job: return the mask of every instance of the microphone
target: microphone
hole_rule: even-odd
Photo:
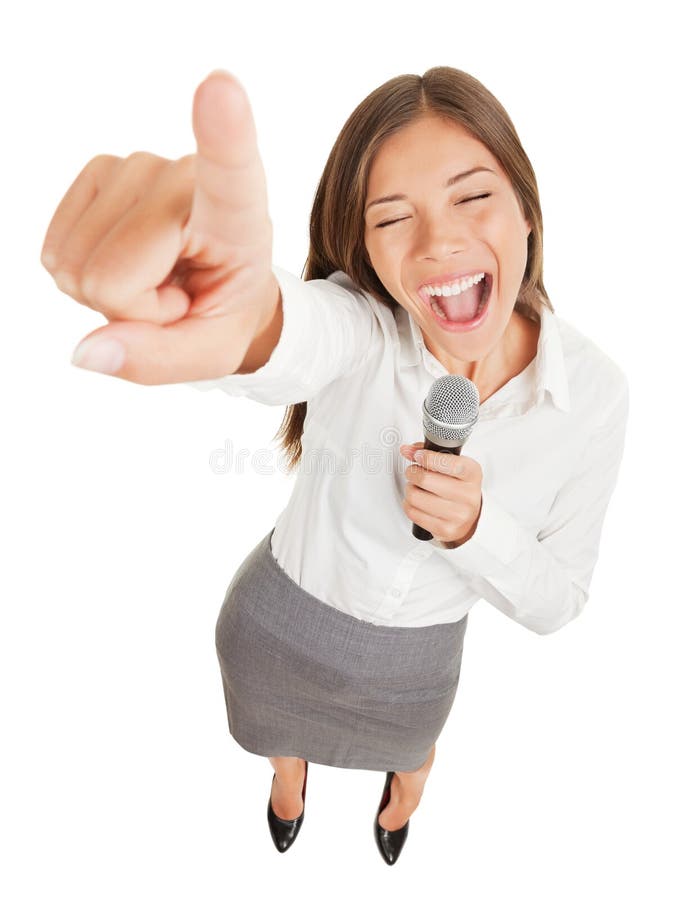
[[[423,414],[424,448],[459,455],[463,445],[469,437],[478,419],[480,399],[477,388],[471,380],[463,376],[450,374],[436,379],[431,386],[423,404]],[[418,540],[429,540],[433,538],[432,533],[413,522],[412,533]]]

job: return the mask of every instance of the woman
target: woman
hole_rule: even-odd
[[[66,291],[118,320],[103,328],[108,345],[88,339],[77,349],[77,363],[142,383],[186,383],[289,407],[280,432],[296,482],[289,504],[239,567],[228,588],[215,629],[230,732],[245,750],[268,757],[274,769],[267,819],[278,850],[289,849],[303,821],[308,762],[387,771],[374,825],[378,849],[390,865],[398,858],[433,762],[435,745],[456,695],[469,608],[482,597],[537,634],[553,632],[579,614],[587,598],[604,516],[618,474],[628,407],[627,381],[617,365],[554,312],[542,282],[542,219],[534,173],[506,111],[478,80],[454,68],[435,67],[424,74],[394,77],[367,96],[345,123],[329,156],[311,212],[309,257],[304,281],[273,265],[263,172],[248,104],[239,84],[226,73],[212,73],[195,94],[196,155],[168,164],[155,157],[98,164],[99,206],[76,180],[49,227],[42,259]],[[479,420],[460,457],[425,450],[413,458],[421,428],[421,405],[433,381],[451,372],[473,380],[481,400]],[[128,200],[151,169],[157,174],[141,202]],[[412,522],[434,535],[428,543],[412,537]],[[97,343],[109,356],[95,361],[91,348]]]

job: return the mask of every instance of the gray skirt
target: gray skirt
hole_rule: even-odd
[[[247,751],[263,756],[292,756],[328,766],[381,771],[413,771],[422,766],[445,723],[453,703],[458,684],[468,612],[460,621],[420,627],[377,626],[330,606],[299,586],[280,566],[271,550],[272,529],[241,563],[227,589],[215,628],[216,647],[222,678],[229,730],[235,741]]]

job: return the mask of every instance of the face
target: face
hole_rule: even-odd
[[[486,147],[459,124],[429,114],[386,140],[379,150],[370,168],[365,209],[365,245],[371,264],[385,288],[409,312],[423,331],[427,348],[450,372],[474,379],[498,367],[507,353],[507,342],[514,337],[512,314],[527,263],[527,238],[531,228],[521,212],[518,199],[504,170]],[[461,273],[484,272],[492,276],[492,289],[484,318],[477,327],[454,331],[434,314],[429,297],[419,291],[422,284],[440,276],[445,284]],[[480,166],[493,171],[479,171],[446,187],[449,178]],[[392,195],[404,196],[368,207],[372,201]]]

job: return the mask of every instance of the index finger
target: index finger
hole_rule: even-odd
[[[252,111],[244,88],[232,74],[221,70],[215,70],[196,89],[193,106],[193,128],[197,144],[194,196],[189,224],[189,230],[212,235],[229,246],[259,246],[267,230],[261,227],[268,218],[266,178],[257,145],[257,136]]]
[[[465,481],[472,481],[478,470],[476,461],[467,456],[457,455],[450,452],[444,452],[421,448],[414,453],[415,461],[424,468],[452,476]]]

